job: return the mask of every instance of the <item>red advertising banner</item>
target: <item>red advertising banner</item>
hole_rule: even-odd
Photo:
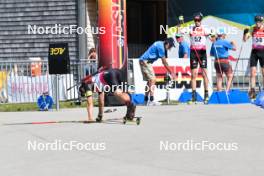
[[[103,66],[109,68],[126,68],[127,62],[127,40],[126,17],[126,0],[98,0],[98,28],[105,28],[105,34],[100,34],[99,39],[99,66]]]

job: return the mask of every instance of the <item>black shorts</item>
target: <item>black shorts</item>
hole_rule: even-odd
[[[201,68],[207,68],[207,57],[206,50],[191,50],[190,55],[190,65],[191,69],[195,69],[198,68],[198,64],[199,64]]]
[[[259,60],[259,62],[261,67],[264,68],[264,50],[259,50],[253,49],[251,53],[250,62],[250,67],[256,67],[258,63]]]
[[[225,73],[226,75],[231,74],[232,74],[233,70],[232,72],[232,65],[231,67],[230,63],[226,62],[221,62],[215,61],[214,66],[216,70],[216,73],[221,74]]]
[[[111,89],[111,93],[112,92],[116,91],[116,89],[123,89],[121,90],[126,91],[125,88],[127,87],[126,84],[127,80],[126,82],[126,74],[124,70],[118,69],[110,69],[104,72],[104,80]]]

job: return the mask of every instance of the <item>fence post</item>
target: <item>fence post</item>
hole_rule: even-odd
[[[60,95],[58,94],[60,94],[59,89],[59,76],[60,75],[56,74],[56,110],[59,111],[60,107],[59,103],[59,99]]]

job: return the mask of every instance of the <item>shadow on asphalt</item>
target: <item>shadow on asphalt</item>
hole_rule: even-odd
[[[73,121],[45,121],[33,122],[29,122],[13,123],[7,123],[3,124],[4,126],[27,125],[40,125],[57,124],[72,124],[70,123],[75,124],[115,124],[124,125],[123,122],[123,118],[116,118],[114,119],[108,119],[101,121],[103,122],[89,121],[75,121],[77,120]],[[131,125],[134,123],[132,122],[133,123],[129,123],[126,125]]]

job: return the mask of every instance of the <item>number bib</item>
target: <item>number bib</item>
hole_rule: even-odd
[[[253,49],[264,49],[264,30],[263,28],[259,29],[254,28],[253,33],[253,35],[252,40],[253,38],[252,45]]]
[[[194,28],[190,35],[191,49],[201,50],[205,50],[206,48],[206,35],[204,30],[202,29],[204,28],[196,28],[196,29]]]

